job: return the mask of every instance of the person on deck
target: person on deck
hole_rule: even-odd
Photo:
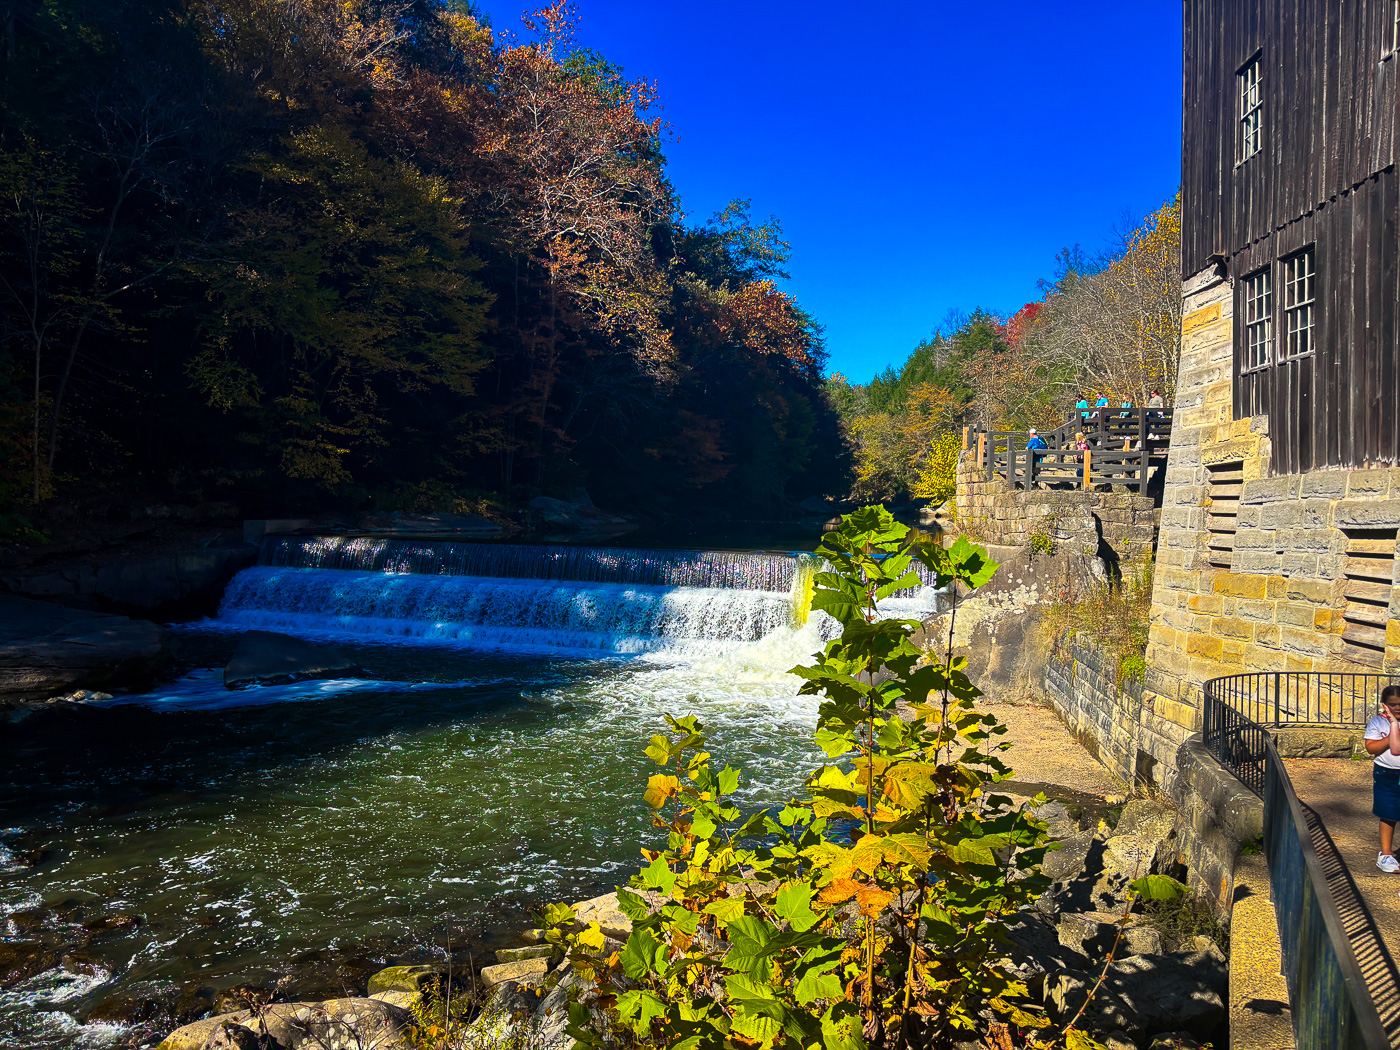
[[[1083,399],[1081,398],[1075,406],[1079,413],[1081,419],[1087,419],[1089,416],[1089,407],[1087,399]]]
[[[1150,409],[1164,409],[1164,398],[1159,390],[1153,389],[1145,406]]]
[[[1385,873],[1400,873],[1400,865],[1393,853],[1395,825],[1400,819],[1400,685],[1389,685],[1381,692],[1381,712],[1368,721],[1364,736],[1365,749],[1373,756],[1373,813],[1379,820],[1380,849],[1376,866]]]
[[[1081,453],[1089,451],[1090,445],[1082,432],[1076,432],[1075,437],[1075,447],[1077,451]]]
[[[1029,439],[1026,448],[1030,450],[1046,450],[1048,446],[1044,439],[1039,436],[1035,428],[1029,430]]]

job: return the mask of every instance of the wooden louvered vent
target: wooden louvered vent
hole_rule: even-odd
[[[1395,529],[1373,530],[1345,530],[1347,541],[1345,568],[1345,626],[1342,634],[1348,657],[1359,663],[1380,667],[1385,657],[1386,633],[1393,583],[1397,533]]]
[[[1224,569],[1232,568],[1240,498],[1243,486],[1243,462],[1236,461],[1207,466],[1209,505],[1207,509],[1209,534],[1208,561],[1211,566]]]

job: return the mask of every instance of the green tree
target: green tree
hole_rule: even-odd
[[[249,438],[279,450],[279,466],[286,476],[332,487],[352,480],[354,468],[374,462],[392,440],[423,428],[414,406],[423,398],[446,395],[463,407],[485,358],[479,339],[491,297],[470,275],[480,264],[470,253],[458,206],[442,181],[426,177],[404,163],[376,158],[346,130],[320,127],[291,136],[280,156],[260,158],[254,169],[263,181],[262,199],[235,215],[237,226],[226,257],[206,265],[215,308],[203,324],[207,347],[190,362],[189,373],[212,407],[240,416]]]

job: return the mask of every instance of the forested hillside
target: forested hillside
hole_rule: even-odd
[[[0,512],[103,489],[183,502],[232,501],[248,516],[335,506],[451,506],[484,491],[521,495],[587,484],[596,499],[622,507],[753,506],[840,488],[845,450],[823,387],[823,344],[813,320],[776,285],[788,253],[776,222],[754,222],[742,201],[704,225],[689,224],[667,179],[654,88],[575,44],[564,4],[539,12],[516,37],[496,33],[459,0],[18,0],[6,10],[0,109]]]
[[[897,369],[891,366],[867,384],[853,384],[837,373],[828,380],[828,392],[841,415],[854,457],[854,496],[865,501],[916,498],[941,501],[951,497],[962,427],[971,424],[1017,428],[1058,426],[1077,399],[1145,402],[1155,389],[1170,403],[1176,376],[1181,331],[1180,199],[1169,202],[1124,234],[1115,248],[1090,258],[1074,248],[1060,254],[1055,278],[1042,284],[1043,297],[1005,318],[980,310],[951,317]]]

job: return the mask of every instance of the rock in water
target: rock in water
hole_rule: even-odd
[[[113,615],[62,607],[46,602],[0,594],[0,702],[43,699],[81,687],[138,682],[155,674],[166,655],[164,630],[156,624]]]
[[[241,689],[255,684],[266,685],[341,676],[356,671],[356,665],[347,655],[331,647],[314,645],[286,635],[262,631],[249,631],[242,635],[233,657],[224,670],[224,683],[228,689]]]

